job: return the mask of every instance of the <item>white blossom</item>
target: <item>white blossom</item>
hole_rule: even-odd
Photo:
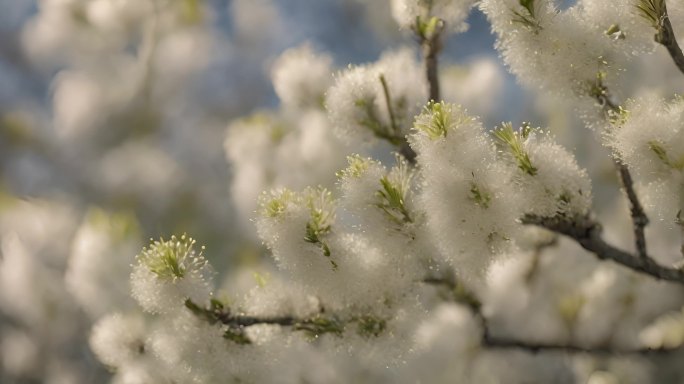
[[[657,203],[648,204],[656,208],[656,213],[672,224],[677,213],[684,205],[682,190],[684,186],[684,154],[680,144],[684,138],[684,131],[681,127],[684,114],[684,103],[678,98],[670,103],[652,95],[640,99],[631,101],[613,129],[607,133],[607,140],[617,154],[644,182],[649,184],[646,196],[649,203],[657,199]]]
[[[154,241],[137,256],[131,276],[132,295],[145,311],[156,313],[164,313],[173,312],[181,308],[187,299],[197,302],[203,302],[211,296],[213,272],[210,266],[201,253],[194,250],[195,240],[183,234],[180,238],[173,236],[168,240],[163,239]]]
[[[403,28],[414,28],[417,21],[420,23],[429,23],[432,17],[441,19],[446,25],[448,29],[454,32],[463,32],[468,29],[468,25],[466,21],[471,8],[475,2],[471,0],[459,0],[455,1],[443,0],[391,0],[392,14],[397,23]]]
[[[505,201],[505,194],[511,192],[511,184],[506,181],[510,176],[510,172],[497,158],[493,140],[486,134],[482,125],[459,106],[445,103],[431,103],[416,119],[413,133],[410,138],[412,146],[418,154],[418,162],[423,168],[423,183],[419,203],[426,214],[429,232],[444,257],[454,263],[464,279],[476,279],[484,274],[493,254],[507,247],[510,236],[518,230],[516,221],[522,214],[519,206],[513,206]]]
[[[369,142],[379,137],[396,144],[408,133],[413,116],[419,111],[420,106],[427,97],[427,87],[413,53],[409,48],[396,51],[385,53],[378,62],[361,66],[351,67],[336,75],[335,84],[327,91],[325,104],[337,135],[346,142]]]
[[[310,45],[303,45],[299,47],[287,50],[274,62],[271,72],[274,89],[285,106],[298,107],[320,107],[323,103],[324,94],[332,80],[332,58],[328,55],[315,53]]]
[[[90,339],[90,343],[95,353],[101,361],[111,367],[119,367],[136,360],[145,352],[146,327],[143,316],[132,314],[129,315],[117,313],[113,313],[102,318],[94,325]]]
[[[77,300],[92,317],[96,318],[109,312],[112,308],[123,309],[132,307],[128,286],[121,286],[120,281],[127,278],[130,273],[129,268],[134,259],[134,254],[141,248],[141,243],[137,237],[137,223],[130,215],[120,214],[109,215],[105,212],[93,209],[89,213],[81,226],[75,235],[70,262],[65,277],[67,287]]]

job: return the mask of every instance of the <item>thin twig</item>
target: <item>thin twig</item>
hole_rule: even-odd
[[[635,241],[635,246],[637,254],[639,258],[647,258],[647,250],[645,234],[645,228],[648,224],[649,220],[642,206],[634,188],[633,180],[630,172],[628,166],[618,159],[613,158],[621,184],[626,194],[629,203]],[[607,118],[614,116],[619,116],[623,111],[621,107],[614,101],[607,87],[599,80],[595,87],[599,90],[593,96],[602,107]]]
[[[523,341],[504,337],[492,336],[485,332],[483,335],[483,345],[489,348],[496,349],[515,349],[524,351],[535,354],[542,352],[550,352],[575,353],[598,355],[643,355],[664,354],[673,352],[681,348],[667,348],[669,347],[653,348],[647,347],[632,349],[619,349],[609,345],[586,346],[582,346],[570,344],[560,344]]]
[[[481,346],[488,349],[519,350],[535,354],[542,352],[578,353],[597,355],[648,355],[669,353],[682,349],[678,347],[672,348],[667,347],[655,348],[646,347],[631,349],[619,349],[609,345],[583,346],[573,344],[545,342],[537,342],[521,340],[504,336],[492,336],[488,319],[482,312],[482,305],[474,293],[466,289],[452,278],[429,277],[421,281],[427,284],[448,288],[453,292],[458,291],[462,293],[453,295],[454,301],[464,304],[469,308],[482,330]],[[460,300],[462,297],[468,298],[464,301]]]
[[[426,79],[428,86],[428,102],[433,101],[440,101],[440,85],[438,75],[438,55],[442,48],[441,36],[444,29],[445,23],[439,18],[427,36],[427,30],[416,23],[412,28],[419,41],[421,47],[424,63],[424,67]],[[411,164],[415,164],[416,153],[410,146],[408,142],[404,142],[400,148],[400,152]],[[417,23],[421,22],[417,19]]]
[[[399,133],[399,130],[397,126],[392,104],[391,96],[389,90],[385,77],[381,74],[379,77],[382,87],[386,104],[386,106],[390,120],[390,128],[395,135]]]
[[[410,146],[406,138],[401,136],[401,132],[397,124],[393,108],[392,101],[388,85],[384,75],[380,75],[379,78],[382,86],[388,112],[392,134],[389,136],[395,138],[394,142],[399,142],[399,152],[410,164],[415,165],[417,155]]]
[[[190,299],[186,299],[184,306],[196,315],[206,320],[212,324],[219,323],[233,327],[245,327],[260,324],[269,324],[285,326],[292,326],[301,321],[291,316],[266,316],[262,317],[232,314],[230,310],[217,301],[212,301],[210,306],[206,308],[199,305]]]
[[[438,33],[433,38],[425,39],[421,43],[425,64],[425,73],[429,88],[429,99],[436,102],[440,101],[440,86],[438,76],[438,54],[441,49],[441,44]]]
[[[230,308],[219,301],[212,299],[207,307],[200,306],[188,298],[185,302],[185,307],[191,311],[194,315],[212,325],[220,324],[225,326],[223,337],[236,343],[243,345],[253,343],[245,331],[249,327],[257,325],[276,325],[290,328],[294,331],[302,331],[315,338],[325,334],[331,334],[340,338],[352,323],[357,325],[356,331],[359,335],[367,338],[379,336],[386,329],[386,319],[372,315],[355,315],[349,316],[325,315],[325,308],[321,307],[317,313],[307,317],[298,317],[290,315],[276,316],[257,316],[241,314],[233,314]]]
[[[645,227],[649,222],[649,221],[639,200],[634,189],[632,177],[626,165],[620,161],[616,161],[616,165],[621,183],[624,189],[630,204],[630,212],[633,224],[633,228],[637,255],[641,258],[647,258],[647,251],[645,235]]]
[[[399,149],[399,153],[412,165],[416,165],[416,159],[417,155],[415,151],[411,148],[408,142],[409,141],[404,140]]]
[[[441,100],[440,95],[440,85],[438,75],[438,55],[442,48],[442,43],[441,38],[445,25],[444,21],[440,19],[435,25],[433,30],[430,31],[429,35],[426,35],[426,31],[418,26],[414,26],[414,32],[418,38],[422,51],[424,63],[425,74],[429,89],[428,96],[428,101],[433,101],[438,102]]]
[[[660,21],[655,38],[656,42],[664,46],[668,51],[675,64],[682,73],[684,73],[684,55],[678,43],[668,14],[665,0],[662,0],[662,13],[660,16]]]
[[[233,315],[229,316],[225,316],[220,318],[222,324],[234,327],[246,327],[261,324],[287,326],[292,326],[302,321],[290,316],[270,317],[261,317],[242,315]]]
[[[684,284],[684,272],[679,269],[663,266],[657,263],[649,256],[639,257],[608,244],[601,238],[601,225],[588,218],[542,217],[527,215],[521,219],[523,224],[536,225],[571,238],[584,248],[602,260],[609,260],[642,274],[648,275],[659,280],[669,281]]]

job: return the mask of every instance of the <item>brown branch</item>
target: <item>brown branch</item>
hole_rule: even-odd
[[[436,33],[431,37],[422,39],[421,44],[424,59],[425,73],[429,88],[429,100],[437,102],[440,101],[440,86],[438,76],[438,54],[441,49],[440,33]]]
[[[637,255],[641,258],[647,258],[647,249],[645,235],[645,227],[649,224],[649,220],[645,212],[635,191],[632,177],[627,165],[618,159],[614,158],[614,163],[616,167],[621,184],[626,194],[630,207],[630,213],[633,225],[633,230]],[[608,89],[603,83],[601,77],[598,77],[592,94],[595,99],[601,106],[607,118],[618,116],[623,113],[623,109],[614,101]]]
[[[410,164],[415,165],[417,155],[410,146],[405,137],[401,137],[401,133],[400,129],[397,125],[393,109],[392,101],[387,82],[384,76],[380,74],[380,80],[382,87],[390,120],[390,125],[392,133],[391,138],[387,141],[398,143],[399,148],[399,152]]]
[[[442,48],[441,36],[445,25],[444,21],[440,19],[434,19],[435,23],[431,24],[431,28],[426,28],[426,25],[421,25],[422,21],[418,18],[412,28],[419,41],[423,55],[425,76],[428,86],[428,102],[433,101],[437,102],[440,101],[440,85],[438,75],[438,55]],[[417,156],[415,152],[405,140],[400,148],[400,152],[411,164],[415,164]]]
[[[508,350],[510,349],[523,351],[535,354],[542,352],[578,353],[597,355],[649,355],[670,353],[681,349],[680,347],[672,348],[665,347],[659,348],[653,348],[647,347],[631,349],[619,349],[609,345],[583,346],[573,344],[546,342],[537,342],[521,340],[504,336],[494,336],[491,332],[489,322],[482,312],[482,305],[474,293],[466,289],[452,278],[427,277],[421,281],[427,284],[444,287],[454,292],[453,301],[468,306],[482,330],[481,344],[483,348]],[[460,299],[466,297],[465,301]]]
[[[442,43],[441,39],[445,24],[443,20],[439,19],[429,29],[417,24],[413,28],[414,32],[418,38],[422,51],[424,62],[424,66],[425,74],[428,85],[428,101],[440,102],[440,86],[438,76],[438,55],[442,48]],[[421,23],[418,19],[417,23]]]
[[[662,0],[662,12],[660,16],[655,37],[655,41],[664,46],[665,47],[679,70],[684,74],[684,55],[678,43],[668,14],[665,0]]]
[[[616,165],[621,183],[627,196],[630,206],[630,212],[633,224],[633,228],[637,255],[641,258],[647,258],[647,251],[645,235],[645,226],[650,222],[646,215],[642,206],[634,189],[633,180],[627,166],[623,163],[619,161],[616,161]]]
[[[653,348],[647,347],[631,349],[619,349],[609,345],[586,346],[582,346],[571,344],[557,344],[551,343],[523,341],[505,337],[490,336],[486,331],[483,335],[483,345],[489,348],[496,349],[512,349],[521,350],[535,354],[542,352],[551,352],[576,353],[598,355],[643,355],[664,354],[674,352],[681,348],[667,348],[669,347]]]
[[[684,284],[684,272],[679,269],[663,266],[657,263],[650,256],[639,257],[608,244],[601,238],[601,225],[589,218],[578,218],[572,219],[564,217],[542,217],[527,215],[520,220],[524,224],[536,225],[571,238],[588,251],[592,253],[601,260],[609,260],[642,274],[648,275],[659,280],[669,281]]]
[[[312,316],[300,318],[288,315],[282,316],[256,316],[232,313],[230,309],[217,300],[211,300],[209,306],[205,307],[199,305],[190,299],[186,299],[185,306],[196,316],[212,325],[219,324],[227,326],[223,337],[239,344],[248,344],[252,342],[245,333],[245,328],[256,325],[276,325],[284,327],[290,327],[295,331],[303,331],[314,337],[325,334],[330,334],[341,336],[349,324],[356,323],[358,327],[358,332],[363,336],[378,336],[385,328],[385,319],[369,316],[353,316],[343,319],[333,315],[324,315],[324,309]]]
[[[261,317],[242,315],[234,315],[220,301],[212,300],[210,306],[206,308],[199,305],[190,299],[186,299],[185,306],[187,308],[197,316],[206,320],[211,324],[219,323],[233,327],[245,327],[260,324],[269,324],[285,326],[291,326],[300,321],[291,316],[285,316]]]
[[[417,155],[415,151],[411,148],[408,142],[405,139],[399,149],[399,153],[412,165],[416,165],[416,159]]]
[[[393,109],[391,96],[389,90],[385,77],[381,74],[379,77],[382,87],[388,113],[390,121],[390,128],[394,135],[399,134],[399,129],[396,123],[396,119],[395,118]]]

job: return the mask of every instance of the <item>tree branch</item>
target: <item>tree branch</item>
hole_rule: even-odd
[[[399,153],[412,165],[416,165],[416,159],[417,155],[415,151],[410,147],[409,143],[405,140],[402,144],[399,149]]]
[[[224,333],[224,337],[238,344],[250,344],[251,341],[245,332],[245,328],[256,325],[276,325],[284,327],[290,327],[295,331],[303,331],[314,338],[324,334],[332,334],[341,337],[351,324],[356,324],[356,332],[363,337],[377,337],[386,329],[386,320],[372,315],[359,315],[347,316],[343,318],[335,315],[324,315],[324,309],[310,316],[301,318],[289,315],[281,316],[255,316],[239,314],[233,314],[229,308],[219,301],[212,299],[208,307],[203,307],[187,298],[184,305],[196,316],[212,325],[219,324],[227,326]]]
[[[664,354],[673,352],[681,348],[667,348],[669,347],[653,348],[647,347],[631,349],[618,349],[608,345],[588,346],[587,347],[570,344],[559,344],[522,341],[510,338],[491,336],[487,331],[483,335],[483,345],[492,349],[515,349],[524,351],[535,354],[542,352],[576,353],[598,355],[643,355]]]
[[[631,349],[619,349],[609,345],[581,346],[573,344],[557,343],[535,342],[521,340],[504,336],[493,336],[490,330],[489,322],[482,312],[482,305],[474,293],[466,289],[453,278],[429,277],[421,281],[427,284],[444,287],[453,292],[453,301],[466,305],[482,328],[482,335],[481,344],[483,348],[509,350],[507,349],[519,350],[535,354],[543,352],[580,353],[598,355],[643,355],[664,354],[680,350],[682,347],[670,348],[666,347],[654,348],[647,347]]]
[[[433,101],[437,102],[440,101],[440,85],[438,75],[438,55],[442,48],[441,36],[444,29],[444,21],[438,18],[434,18],[426,23],[418,19],[412,28],[419,41],[423,56],[425,76],[428,86],[428,102]],[[415,164],[416,153],[405,140],[400,148],[400,152],[411,164]]]
[[[662,9],[655,37],[655,41],[664,46],[668,51],[678,69],[684,74],[684,55],[678,43],[668,14],[665,0],[662,0]]]
[[[620,161],[616,161],[616,165],[621,183],[627,196],[630,206],[630,212],[633,224],[633,228],[637,255],[641,258],[647,258],[647,252],[645,234],[645,227],[649,222],[649,220],[645,213],[636,193],[634,189],[632,178],[627,166]]]
[[[592,253],[602,260],[609,260],[642,274],[648,275],[659,280],[669,281],[684,284],[684,272],[679,269],[663,266],[657,263],[647,255],[639,257],[617,248],[605,242],[601,236],[601,225],[587,217],[571,219],[564,217],[542,217],[527,215],[521,219],[522,224],[536,225],[569,237],[573,239],[585,249]]]
[[[442,48],[441,36],[445,26],[445,22],[441,19],[435,17],[426,22],[418,19],[412,28],[419,41],[421,48],[424,61],[424,66],[425,74],[428,85],[428,101],[440,102],[440,86],[438,76],[438,55]]]
[[[390,124],[393,137],[396,137],[395,141],[399,143],[399,152],[410,164],[415,165],[417,155],[410,146],[406,138],[400,136],[401,130],[396,124],[391,97],[386,79],[383,75],[380,75],[380,80],[382,87],[390,120]]]
[[[613,157],[614,163],[617,169],[620,182],[625,192],[629,202],[637,255],[641,258],[647,258],[647,251],[645,235],[645,227],[649,224],[649,220],[641,204],[634,188],[632,176],[626,164]],[[622,108],[612,100],[612,97],[608,89],[603,83],[599,75],[592,94],[594,98],[601,106],[607,118],[618,116],[623,112]]]
[[[441,31],[442,28],[429,37],[421,36],[421,45],[424,61],[425,73],[429,89],[429,101],[440,102],[440,86],[438,76],[438,55],[441,50]]]

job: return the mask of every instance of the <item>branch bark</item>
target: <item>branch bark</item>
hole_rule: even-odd
[[[376,135],[387,140],[389,142],[397,146],[398,146],[399,152],[410,164],[415,165],[417,155],[410,146],[405,136],[401,136],[401,129],[397,125],[393,108],[393,105],[388,85],[384,75],[380,75],[379,79],[381,83],[390,121],[390,129],[391,133],[388,133],[384,136],[377,132]]]
[[[608,355],[612,356],[619,355],[650,355],[671,353],[681,348],[669,348],[665,347],[657,348],[649,348],[649,347],[630,349],[619,349],[608,345],[592,346],[582,346],[570,344],[560,344],[523,341],[510,338],[492,336],[485,332],[483,338],[483,345],[492,349],[512,349],[521,350],[535,354],[542,352],[576,353],[598,355]]]
[[[635,239],[635,243],[637,255],[641,258],[648,258],[645,235],[645,227],[649,222],[649,220],[645,213],[636,193],[634,189],[633,180],[627,166],[620,161],[616,161],[616,165],[621,183],[627,196],[630,206],[630,212],[633,225],[633,230]]]
[[[659,280],[668,281],[684,284],[684,272],[679,269],[663,266],[657,263],[646,254],[642,258],[606,243],[601,236],[601,225],[588,218],[571,219],[563,217],[541,217],[529,215],[521,219],[522,224],[536,225],[571,238],[584,248],[602,260],[609,260],[642,274],[648,275]]]
[[[418,38],[422,52],[425,75],[428,86],[428,102],[433,101],[437,102],[440,101],[440,85],[438,75],[438,56],[442,48],[441,36],[444,29],[444,21],[440,19],[434,24],[434,28],[427,32],[426,29],[418,25],[413,25],[413,30]],[[411,164],[415,164],[417,155],[406,140],[401,146],[399,151]]]
[[[435,32],[432,36],[428,37],[424,36],[420,36],[421,40],[421,46],[423,54],[426,79],[428,83],[429,91],[428,101],[440,102],[440,86],[438,76],[438,55],[441,50],[441,27],[440,30]]]
[[[656,348],[647,347],[630,349],[620,349],[610,345],[582,346],[573,344],[546,342],[536,342],[521,340],[505,336],[496,336],[491,333],[489,322],[482,312],[482,305],[474,293],[466,289],[453,278],[446,278],[428,277],[422,282],[432,285],[445,287],[453,293],[453,301],[466,305],[482,328],[482,336],[481,343],[482,347],[490,349],[517,350],[535,354],[542,352],[576,353],[613,356],[622,355],[649,355],[670,353],[681,349],[681,347],[672,348],[668,347]]]
[[[641,258],[647,258],[647,249],[645,235],[645,228],[648,224],[649,220],[645,212],[635,191],[632,177],[628,167],[618,159],[613,157],[614,163],[618,172],[619,179],[628,199],[630,207],[630,213],[633,225],[633,230],[637,255]],[[607,118],[612,116],[616,116],[623,112],[620,106],[612,100],[612,96],[607,88],[600,80],[596,85],[599,92],[595,93],[594,97],[602,107]]]
[[[684,74],[684,55],[678,43],[668,14],[665,0],[662,0],[662,14],[660,17],[660,22],[655,37],[655,41],[664,46],[670,55],[678,69]]]

